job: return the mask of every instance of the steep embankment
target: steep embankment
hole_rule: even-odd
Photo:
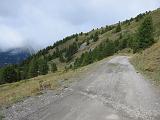
[[[154,38],[157,43],[156,43],[152,46],[149,48],[145,50],[140,53],[136,54],[132,59],[131,62],[134,64],[136,68],[142,72],[147,76],[156,82],[156,84],[160,84],[160,15],[159,17],[160,13],[160,9],[153,11],[151,15],[152,15],[153,20],[154,34]]]
[[[145,50],[141,53],[135,55],[131,60],[132,62],[136,67],[138,69],[141,71],[153,80],[158,84],[160,84],[160,42],[158,42],[156,43],[152,46],[149,48]]]

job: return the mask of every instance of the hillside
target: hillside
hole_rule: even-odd
[[[50,46],[42,50],[28,58],[27,60],[23,61],[23,63],[16,66],[10,66],[7,68],[2,68],[1,70],[3,75],[4,71],[11,71],[17,75],[12,76],[11,79],[6,78],[4,81],[3,76],[0,81],[1,84],[5,83],[5,81],[9,82],[13,82],[25,79],[36,77],[39,75],[44,75],[48,73],[55,72],[58,68],[58,71],[66,71],[69,69],[76,69],[83,66],[87,65],[100,60],[106,57],[110,56],[123,50],[124,49],[128,49],[128,52],[137,52],[138,49],[136,45],[137,33],[139,27],[143,21],[147,16],[151,16],[152,20],[153,20],[154,36],[154,41],[158,41],[160,34],[160,19],[159,15],[160,13],[160,9],[151,12],[147,12],[142,14],[137,15],[137,17],[126,20],[113,25],[103,27],[91,30],[90,32],[84,33],[83,32],[69,36],[57,42],[52,46]]]
[[[134,65],[139,70],[146,75],[146,76],[155,81],[155,84],[159,85],[160,83],[160,21],[159,23],[160,19],[160,9],[157,10],[152,12],[153,22],[155,31],[154,32],[155,38],[157,42],[156,44],[155,42],[155,44],[151,46],[147,49],[135,55],[134,56],[131,60],[131,61]]]
[[[123,22],[93,30],[87,33],[83,33],[75,34],[55,43],[53,46],[50,46],[29,57],[28,59],[17,65],[4,67],[0,71],[0,89],[0,106],[8,105],[21,100],[26,97],[36,95],[42,94],[41,90],[42,91],[48,89],[56,89],[60,90],[68,87],[69,83],[76,79],[76,80],[83,79],[83,75],[88,73],[88,71],[93,69],[96,70],[99,66],[103,67],[102,63],[109,67],[115,67],[112,64],[108,66],[106,62],[107,60],[113,58],[108,56],[110,56],[126,51],[131,53],[136,52],[131,62],[137,67],[137,69],[142,71],[158,83],[160,82],[159,76],[160,66],[159,68],[160,58],[159,60],[160,52],[160,40],[159,42],[160,34],[160,9],[157,10],[143,14],[138,15],[136,18],[132,18]],[[137,32],[147,16],[152,16],[154,31],[154,37],[155,43],[153,45],[147,46],[147,49],[142,49],[138,51],[138,47],[134,46],[134,40],[136,40]],[[3,78],[6,78],[5,82]],[[109,73],[110,71],[108,67]]]
[[[152,46],[141,53],[137,54],[131,59],[132,63],[136,66],[136,68],[146,75],[151,79],[154,80],[157,85],[159,85],[160,83],[160,42],[158,42]]]

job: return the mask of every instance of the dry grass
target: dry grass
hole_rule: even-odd
[[[160,84],[160,18],[159,13],[160,15],[160,9],[158,9],[154,11],[151,14],[151,15],[153,19],[154,32],[155,40],[158,42],[156,43],[152,46],[141,53],[135,55],[131,60],[131,61],[135,66],[136,68],[152,79],[158,84]],[[131,30],[135,29],[136,31],[136,27],[139,25],[134,22],[135,23],[132,23],[128,29],[130,30],[131,28]]]
[[[78,73],[71,70],[67,72],[59,72],[46,75],[37,77],[32,79],[25,80],[18,82],[14,83],[6,84],[0,86],[0,106],[7,106],[13,103],[21,100],[25,98],[25,97],[32,96],[39,94],[41,90],[40,84],[41,82],[44,86],[45,87],[47,86],[48,88],[45,89],[55,89],[60,87],[61,86],[60,82],[57,81],[62,80],[67,80],[72,77],[73,77]],[[49,83],[49,86],[48,85]]]
[[[94,63],[87,66],[85,66],[75,70],[70,70],[66,72],[62,71],[56,72],[57,73],[52,73],[47,75],[41,76],[34,78],[17,82],[16,83],[12,83],[1,85],[0,86],[0,107],[4,106],[8,106],[14,103],[24,99],[25,98],[30,96],[34,96],[41,93],[41,83],[46,85],[43,86],[50,86],[46,89],[50,89],[54,90],[62,87],[60,86],[62,85],[60,81],[62,81],[66,83],[66,85],[73,81],[74,80],[79,80],[79,78],[83,78],[83,75],[88,73],[89,70],[96,69],[97,65],[98,65],[106,61],[107,60],[111,59],[113,57],[109,57]]]
[[[141,71],[156,82],[158,84],[160,84],[160,42],[156,43],[152,46],[141,53],[134,56],[131,60],[131,62],[135,65],[137,69]]]

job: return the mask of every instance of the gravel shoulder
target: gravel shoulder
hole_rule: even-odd
[[[8,108],[3,110],[5,116],[5,120],[99,120],[97,119],[104,120],[160,120],[160,91],[147,80],[139,73],[137,73],[133,66],[129,63],[129,57],[125,56],[117,56],[109,60],[104,60],[93,65],[93,66],[80,76],[73,78],[73,82],[62,90],[52,91],[47,91],[43,94],[35,97],[31,97]]]

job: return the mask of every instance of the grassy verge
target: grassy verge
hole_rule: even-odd
[[[37,77],[32,79],[24,80],[19,82],[13,83],[8,84],[0,85],[0,107],[7,106],[8,106],[14,103],[22,100],[27,97],[36,95],[41,93],[41,87],[40,83],[43,83],[44,87],[49,87],[45,89],[51,89],[53,90],[58,88],[61,87],[60,80],[67,80],[72,77],[73,77],[78,73],[70,69],[70,71],[66,72],[59,72],[46,75]],[[47,85],[49,84],[50,86]]]
[[[160,85],[160,42],[159,42],[157,43],[156,43],[152,46],[141,53],[137,54],[133,57],[132,56],[131,62],[136,68],[138,70],[143,73],[148,77],[153,80],[154,80],[157,85]]]

